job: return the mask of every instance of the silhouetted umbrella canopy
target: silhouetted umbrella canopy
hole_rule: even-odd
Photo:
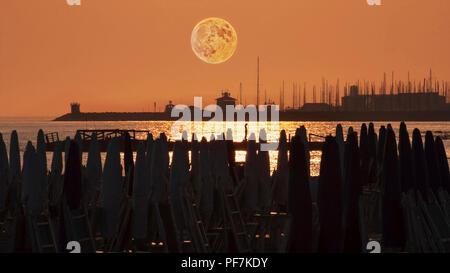
[[[320,229],[318,251],[321,252],[329,252],[333,253],[342,251],[342,195],[336,193],[342,192],[342,185],[340,169],[340,162],[338,146],[334,137],[327,136],[323,147],[319,183],[319,209]]]
[[[14,130],[11,134],[9,155],[10,165],[10,176],[11,176],[10,180],[11,186],[10,184],[11,190],[11,202],[16,203],[20,197],[19,188],[20,179],[21,175],[21,162],[19,144],[17,132]]]
[[[152,181],[151,178],[151,165],[152,155],[154,147],[154,143],[153,136],[151,133],[148,133],[147,138],[146,144],[145,159],[146,179],[148,184],[149,190],[148,188],[149,197],[151,194]]]
[[[408,132],[405,123],[401,122],[400,126],[399,135],[399,148],[398,146],[399,154],[399,162],[400,168],[399,172],[401,184],[402,192],[407,192],[414,187],[415,181],[414,183],[415,178],[412,172],[412,157],[411,146]]]
[[[18,136],[16,131],[15,130],[11,132],[10,149],[9,151],[10,155],[10,168],[12,176],[20,176],[21,170],[21,164],[20,153]]]
[[[278,204],[286,209],[288,198],[289,173],[288,148],[287,139],[285,130],[282,130],[280,133],[279,145],[278,150],[277,167],[273,175],[274,179],[274,198],[277,204]]]
[[[428,200],[427,195],[427,190],[429,187],[428,174],[426,161],[423,146],[423,144],[420,131],[416,128],[413,132],[412,150],[413,160],[413,168],[416,184],[416,189],[422,193],[422,197],[424,200]]]
[[[82,163],[83,144],[83,140],[82,139],[79,131],[77,131],[74,138],[75,143],[78,145],[79,153],[80,162]]]
[[[353,127],[351,126],[348,128],[347,135],[348,136],[352,133],[354,132]]]
[[[376,160],[377,144],[377,135],[375,131],[374,125],[371,121],[369,124],[368,135],[368,139],[369,155],[371,159]]]
[[[154,150],[152,151],[151,178],[151,182],[152,186],[151,190],[152,202],[160,202],[167,199],[168,174],[169,162],[168,146],[167,141],[165,134],[160,134],[160,136],[155,142],[153,146]]]
[[[271,195],[270,184],[270,162],[269,155],[268,151],[261,150],[261,143],[267,143],[267,138],[265,130],[261,129],[259,134],[260,148],[257,155],[257,167],[258,173],[257,171],[259,194],[259,204],[260,208],[268,208],[271,204],[272,199]]]
[[[404,232],[403,217],[401,201],[401,187],[399,179],[397,148],[394,131],[391,129],[387,130],[383,170],[382,176],[383,182],[382,216],[383,217],[382,226],[382,231],[384,246],[390,248],[399,248],[403,246],[404,240]]]
[[[291,230],[289,237],[289,243],[288,252],[293,253],[307,253],[312,251],[312,206],[311,195],[309,187],[309,182],[305,157],[305,151],[304,146],[299,136],[294,136],[291,141],[291,147],[289,165],[289,211],[292,215]]]
[[[37,147],[36,151],[40,157],[42,157],[42,171],[46,173],[47,171],[47,164],[46,151],[46,147],[44,138],[44,134],[42,129],[41,128],[38,132],[37,141]]]
[[[194,133],[192,137],[191,162],[191,185],[193,190],[194,196],[195,201],[198,201],[200,196],[201,186],[201,175],[200,154],[200,144],[198,143],[196,134]]]
[[[65,140],[64,153],[64,166],[66,165],[68,158],[69,151],[70,147],[70,141],[71,143],[70,137],[67,136]]]
[[[255,211],[257,208],[258,200],[258,196],[257,189],[258,191],[257,178],[257,160],[256,145],[255,136],[253,132],[250,136],[247,146],[246,158],[244,170],[244,174],[246,181],[245,190],[243,196],[243,204],[245,209],[249,211]]]
[[[365,123],[363,123],[361,127],[360,136],[360,152],[361,168],[362,174],[363,184],[367,184],[368,183],[368,179],[369,157],[370,157],[369,152],[369,145],[367,127]]]
[[[119,214],[120,202],[122,198],[123,188],[121,159],[120,158],[120,144],[119,139],[115,136],[109,143],[102,176],[100,205],[103,209],[103,223],[102,228],[104,237],[110,239],[115,233],[119,218]]]
[[[183,211],[184,211],[183,206],[182,200],[184,192],[184,188],[187,183],[188,179],[189,169],[189,163],[187,157],[187,152],[184,145],[181,141],[176,141],[174,145],[172,158],[172,162],[170,170],[169,185],[170,199],[177,228],[179,229],[183,229],[187,228]]]
[[[228,192],[232,192],[232,182],[230,176],[229,168],[227,164],[228,160],[227,159],[228,155],[226,142],[223,140],[217,140],[215,143],[215,150],[216,150],[214,158],[214,164],[212,173],[218,183],[220,183],[216,185],[221,189],[223,189]]]
[[[343,183],[344,192],[343,209],[345,213],[343,228],[344,226],[344,236],[343,251],[353,253],[362,251],[361,233],[360,226],[359,201],[362,189],[361,171],[358,146],[357,133],[351,131],[347,137],[346,146],[346,154],[345,161],[346,159],[345,179]]]
[[[233,139],[232,130],[228,128],[227,133],[226,141],[227,145],[226,147],[227,151],[227,158],[230,169],[230,174],[232,174],[233,169],[235,166],[235,156],[236,158],[235,148],[233,143]],[[235,181],[236,183],[239,181]]]
[[[128,132],[126,132],[124,138],[124,162],[125,174],[127,178],[126,193],[127,191],[128,195],[132,195],[133,187],[133,186],[134,164],[132,146],[130,136]]]
[[[71,141],[68,159],[67,164],[64,175],[64,180],[63,193],[66,199],[68,207],[72,210],[77,209],[80,207],[82,193],[81,184],[82,175],[81,174],[81,164],[79,154],[79,146],[73,141]]]
[[[47,189],[47,171],[48,173],[47,166],[46,145],[45,146],[44,135],[42,129],[40,129],[38,133],[37,140],[37,144],[36,151],[37,155],[39,158],[38,163],[39,161],[38,169],[39,167],[39,176],[36,177],[40,184],[42,194],[46,194],[45,193]]]
[[[385,126],[381,126],[379,130],[379,140],[377,150],[377,152],[378,163],[381,167],[384,157],[385,146],[386,136],[386,128]]]
[[[49,190],[49,203],[55,205],[59,200],[63,188],[64,182],[64,178],[62,175],[63,168],[62,149],[62,145],[60,141],[54,144],[54,149],[52,158],[51,169],[48,188]]]
[[[377,153],[377,136],[375,132],[374,126],[373,122],[369,123],[368,136],[368,143],[369,163],[370,172],[369,175],[369,183],[375,183],[376,179],[375,175],[377,170],[378,170],[377,165],[377,157],[376,159]]]
[[[96,133],[92,133],[92,138],[89,145],[89,149],[86,168],[87,176],[87,184],[88,190],[89,202],[95,202],[97,192],[100,188],[101,184],[101,180],[102,170],[101,159]]]
[[[134,171],[133,194],[132,192],[133,204],[133,221],[132,234],[134,238],[145,238],[147,234],[148,212],[148,196],[150,187],[147,180],[146,171],[145,146],[143,142],[139,142],[138,146],[136,159],[136,163]]]
[[[201,188],[200,205],[200,211],[203,219],[206,225],[210,224],[208,223],[211,216],[213,208],[213,191],[214,185],[211,176],[210,160],[209,149],[209,145],[207,142],[206,138],[202,138],[200,145],[200,153],[199,158],[200,156],[201,174],[201,185],[200,190]]]
[[[63,167],[62,152],[61,143],[59,142],[54,145],[54,149],[52,159],[51,168],[51,172],[52,174],[57,176],[62,174]]]
[[[40,184],[41,180],[42,168],[40,167],[44,165],[41,163],[42,158],[35,150],[30,140],[27,144],[26,149],[24,155],[23,176],[24,180],[24,199],[26,206],[26,208],[31,215],[39,215],[41,208],[42,199],[43,191],[42,185]]]
[[[4,142],[2,134],[0,132],[0,208],[3,209],[5,205],[8,188],[9,180],[9,165],[7,152],[5,142]]]
[[[442,187],[448,192],[450,193],[450,180],[449,167],[446,152],[441,138],[438,136],[436,139],[435,143],[438,161],[438,166],[440,174],[441,182]]]
[[[337,124],[336,129],[336,133],[335,131],[336,137],[336,141],[338,145],[340,158],[341,168],[341,174],[344,175],[344,170],[345,166],[344,165],[345,146],[343,134],[343,129],[341,124]]]
[[[296,135],[300,136],[300,140],[301,140],[305,148],[305,157],[307,166],[308,176],[309,178],[310,174],[310,158],[309,147],[308,143],[307,132],[306,128],[302,125],[301,127],[297,129],[296,134]]]
[[[441,180],[437,159],[437,154],[435,149],[435,145],[433,135],[431,131],[427,131],[426,133],[425,140],[425,152],[427,167],[429,175],[429,178],[430,186],[433,191],[433,192],[437,193],[437,191],[441,186]]]

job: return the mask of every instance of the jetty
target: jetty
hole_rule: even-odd
[[[147,136],[151,132],[148,130],[137,130],[115,129],[101,129],[89,130],[77,130],[76,134],[80,139],[80,149],[84,152],[88,152],[89,150],[90,143],[95,135],[100,152],[106,152],[110,140],[114,138],[118,138],[121,144],[120,147],[121,152],[125,151],[124,141],[127,134],[128,134],[130,143],[131,150],[136,153],[139,143],[145,141]],[[58,132],[45,133],[45,140],[46,150],[53,152],[57,144],[61,144],[64,148],[66,141],[70,141],[70,139],[60,139]],[[313,137],[318,138],[325,139],[324,136],[313,134],[308,135],[309,143],[309,149],[312,151],[317,150],[321,150],[324,142],[318,141],[311,141]],[[232,142],[233,149],[237,151],[243,151],[247,150],[248,140],[246,141],[236,142]],[[168,140],[167,144],[169,151],[173,151],[175,141]],[[187,150],[192,150],[192,142],[187,141],[185,142]],[[256,143],[256,147],[259,151],[260,142]]]

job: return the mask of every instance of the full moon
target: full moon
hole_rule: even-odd
[[[214,64],[222,63],[228,60],[235,52],[237,44],[237,35],[232,25],[225,20],[220,18],[211,17],[200,21],[193,29],[191,37],[191,45],[194,52],[198,58],[207,63]]]

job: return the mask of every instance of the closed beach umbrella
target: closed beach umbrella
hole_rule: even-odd
[[[2,135],[0,132],[0,210],[4,209],[8,189],[9,181],[9,167],[8,156],[5,143]]]
[[[335,136],[336,134],[336,141],[338,145],[340,158],[341,168],[341,174],[344,175],[345,163],[344,165],[345,146],[343,133],[343,129],[341,124],[337,124],[336,129]]]
[[[365,186],[368,182],[369,154],[369,147],[368,136],[367,127],[365,123],[363,123],[361,127],[360,136],[360,156],[362,175],[363,183]]]
[[[236,157],[234,144],[233,143],[233,138],[232,131],[233,130],[229,129],[227,131],[226,143],[227,153],[227,159],[230,169],[230,171],[231,175],[234,170],[233,169],[235,166],[235,157]],[[235,181],[235,183],[238,183],[238,181]]]
[[[14,130],[11,134],[9,155],[10,165],[10,178],[12,198],[12,203],[16,203],[20,197],[20,186],[19,184],[21,180],[21,162],[19,144],[17,132]]]
[[[9,149],[10,157],[10,168],[12,176],[20,176],[21,170],[21,162],[19,144],[18,135],[15,129],[11,134],[10,143],[10,151]]]
[[[83,145],[83,141],[82,139],[79,131],[77,131],[74,138],[75,143],[78,145],[79,155],[80,161],[82,165],[82,161]]]
[[[261,151],[261,144],[267,143],[267,138],[265,129],[261,129],[259,134],[260,148],[257,155],[257,168],[258,172],[257,173],[259,198],[259,207],[263,209],[267,209],[270,207],[272,199],[271,195],[270,184],[270,162],[269,155],[268,151]]]
[[[377,135],[375,131],[374,125],[371,121],[369,124],[368,133],[368,138],[369,154],[371,159],[376,160],[377,144]]]
[[[406,125],[403,121],[400,125],[399,136],[399,145],[398,149],[399,155],[399,161],[400,169],[399,171],[401,184],[402,192],[407,192],[414,187],[415,181],[414,183],[415,177],[413,176],[412,163],[412,154],[410,141],[409,136]]]
[[[342,251],[342,194],[336,194],[342,192],[342,182],[340,170],[340,160],[338,147],[335,138],[327,136],[323,148],[320,173],[319,184],[320,189],[319,194],[319,211],[320,227],[318,251],[321,253],[334,253]]]
[[[66,137],[65,141],[64,150],[64,166],[66,165],[68,158],[70,146],[70,137]]]
[[[50,176],[49,181],[49,198],[50,203],[55,203],[59,198],[62,192],[63,184],[63,178],[62,174],[63,168],[62,150],[61,146],[62,146],[60,142],[54,144],[54,149],[52,159]]]
[[[215,180],[219,182],[218,186],[220,190],[224,190],[228,193],[232,192],[233,187],[232,180],[231,182],[230,172],[228,164],[228,157],[227,144],[225,140],[219,140],[215,142],[216,151],[214,159],[214,165],[212,174],[215,176]]]
[[[384,150],[386,135],[386,128],[385,126],[381,126],[379,130],[379,140],[377,150],[378,165],[381,166],[384,158],[384,154],[385,148]]]
[[[420,131],[416,128],[413,132],[412,150],[413,160],[413,172],[415,177],[416,185],[416,189],[421,192],[423,200],[428,200],[427,195],[427,191],[429,187],[428,174],[427,167],[424,150],[423,148],[423,144]]]
[[[97,139],[96,133],[92,133],[92,138],[89,145],[89,149],[86,168],[87,176],[88,200],[91,204],[95,203],[97,198],[97,194],[100,190],[101,182],[102,168],[101,157]]]
[[[41,212],[42,198],[43,194],[42,187],[40,183],[41,170],[42,162],[41,164],[42,157],[38,155],[35,149],[30,141],[27,144],[24,156],[23,176],[24,182],[24,201],[27,210],[30,215],[37,216]]]
[[[79,154],[79,147],[76,142],[72,141],[70,145],[69,154],[67,164],[64,175],[64,182],[63,193],[66,199],[69,209],[74,210],[80,208],[82,194],[81,183],[82,176],[81,173],[81,164]]]
[[[287,208],[288,195],[289,175],[288,148],[289,149],[285,130],[281,130],[280,135],[278,151],[277,168],[273,175],[274,179],[274,197],[276,204],[278,204],[282,210],[286,210]]]
[[[257,161],[256,144],[255,137],[254,133],[251,133],[247,146],[245,166],[244,167],[244,175],[246,182],[245,189],[243,195],[243,207],[246,213],[250,214],[257,210],[258,198],[257,172]]]
[[[312,205],[311,193],[309,187],[309,180],[308,176],[304,145],[299,136],[294,136],[291,141],[291,145],[289,165],[289,211],[292,216],[291,226],[290,230],[288,252],[291,253],[310,253],[312,250]]]
[[[200,154],[200,144],[198,143],[196,134],[194,132],[192,139],[191,160],[191,185],[193,190],[194,198],[194,199],[197,203],[200,197],[201,187],[201,175]]]
[[[46,151],[46,147],[44,139],[44,134],[42,129],[41,128],[38,132],[37,141],[37,149],[36,151],[42,159],[43,165],[40,167],[42,167],[42,171],[47,172],[47,164]]]
[[[345,159],[347,163],[345,168],[344,192],[343,209],[345,213],[343,226],[344,228],[344,234],[343,251],[349,253],[356,253],[361,252],[362,246],[360,224],[359,201],[362,190],[361,169],[359,155],[358,141],[356,132],[352,132],[347,136],[346,147],[346,157]]]
[[[63,167],[62,152],[61,143],[59,142],[55,144],[52,158],[51,169],[51,173],[55,175],[61,175],[62,173]]]
[[[39,171],[39,176],[37,177],[40,184],[42,188],[41,191],[43,195],[47,196],[46,192],[47,190],[47,164],[46,147],[44,139],[44,134],[42,129],[40,129],[38,133],[36,151],[39,158],[39,167],[38,165]]]
[[[123,184],[122,177],[122,169],[120,155],[120,146],[119,139],[115,136],[109,143],[102,176],[100,205],[103,213],[102,230],[103,236],[108,239],[112,238],[116,230],[119,218],[119,213],[120,203],[122,196],[122,188]]]
[[[438,166],[440,174],[442,187],[449,193],[450,193],[450,178],[449,167],[446,152],[441,138],[439,136],[437,137],[436,138],[435,143],[438,161]]]
[[[187,229],[185,218],[183,205],[183,201],[184,187],[187,183],[188,176],[189,172],[189,163],[186,159],[187,152],[182,142],[177,140],[174,145],[171,168],[170,169],[169,185],[170,201],[172,205],[173,211],[174,216],[177,228],[182,229]]]
[[[441,179],[439,170],[438,166],[437,157],[433,135],[431,131],[427,131],[426,133],[425,140],[425,152],[427,167],[429,175],[429,180],[431,189],[437,194],[438,189],[441,187]]]
[[[377,160],[376,156],[377,152],[377,136],[375,132],[374,125],[371,121],[369,124],[368,135],[368,144],[369,164],[370,171],[369,176],[369,183],[375,183],[376,181],[376,173],[378,169],[377,164]]]
[[[203,220],[206,226],[208,226],[211,216],[213,208],[213,191],[214,185],[211,176],[210,160],[209,149],[208,144],[206,138],[202,138],[200,145],[200,151],[201,179],[201,185],[200,208],[200,212]]]
[[[386,139],[385,152],[382,177],[383,183],[382,208],[382,215],[383,219],[382,224],[382,231],[384,246],[388,248],[402,248],[404,241],[404,232],[403,215],[401,201],[401,187],[399,177],[397,150],[395,135],[393,129],[388,129],[387,132]]]
[[[160,202],[167,199],[168,167],[168,150],[167,143],[165,138],[160,136],[155,142],[153,146],[152,156],[151,163],[151,199],[154,202]]]
[[[296,135],[300,136],[300,140],[301,140],[305,148],[305,157],[307,166],[308,176],[309,178],[310,176],[310,156],[309,147],[308,143],[307,132],[306,128],[302,125],[301,127],[297,129],[296,134]]]
[[[136,163],[134,171],[133,191],[132,195],[133,201],[133,221],[132,234],[134,238],[145,238],[147,234],[148,212],[148,196],[150,187],[147,180],[146,169],[145,146],[143,142],[139,142],[138,146],[136,159]]]
[[[132,195],[133,187],[133,186],[134,164],[131,140],[130,136],[128,132],[126,132],[124,138],[124,164],[126,179],[126,191],[130,196]]]

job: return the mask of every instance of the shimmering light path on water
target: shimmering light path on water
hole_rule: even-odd
[[[54,132],[58,132],[61,140],[68,136],[73,137],[77,129],[125,129],[150,130],[156,138],[164,131],[171,140],[180,136],[178,135],[172,135],[172,129],[173,121],[125,121],[103,122],[54,122],[49,118],[0,118],[0,129],[9,151],[10,134],[12,130],[17,130],[19,137],[21,152],[23,152],[27,141],[30,140],[35,144],[38,130],[43,129],[45,133]],[[339,122],[281,122],[277,125],[272,123],[262,123],[250,122],[248,125],[248,138],[253,132],[258,139],[259,133],[259,129],[266,128],[268,141],[271,142],[278,140],[280,130],[286,130],[287,135],[294,135],[297,128],[303,125],[307,128],[308,134],[312,134],[324,136],[331,134],[334,135],[336,126]],[[235,141],[241,141],[244,137],[245,133],[244,122],[204,122],[190,124],[191,133],[195,131],[199,137],[205,137],[209,140],[211,134],[220,134],[230,128],[233,130],[233,136]],[[450,136],[450,122],[407,122],[407,127],[411,137],[413,128],[419,128],[423,134],[428,130],[431,130],[435,136]],[[315,176],[319,174],[321,151],[311,151],[311,175]],[[340,122],[343,126],[345,136],[349,127],[352,126],[354,130],[359,132],[362,122]],[[276,167],[277,155],[276,151],[270,151],[270,157],[272,170]],[[444,139],[444,143],[448,158],[450,158],[450,139]],[[245,161],[245,152],[237,152],[236,161]],[[398,131],[400,122],[390,122],[398,138]],[[380,125],[387,125],[389,122],[374,122],[377,133]],[[50,166],[51,160],[51,153],[48,153],[48,166]],[[87,153],[83,154],[83,162],[85,163],[87,159]],[[312,140],[321,142],[321,138],[313,137]],[[106,154],[102,154],[103,161]],[[182,127],[177,131],[186,129]],[[146,139],[143,134],[141,139]]]

